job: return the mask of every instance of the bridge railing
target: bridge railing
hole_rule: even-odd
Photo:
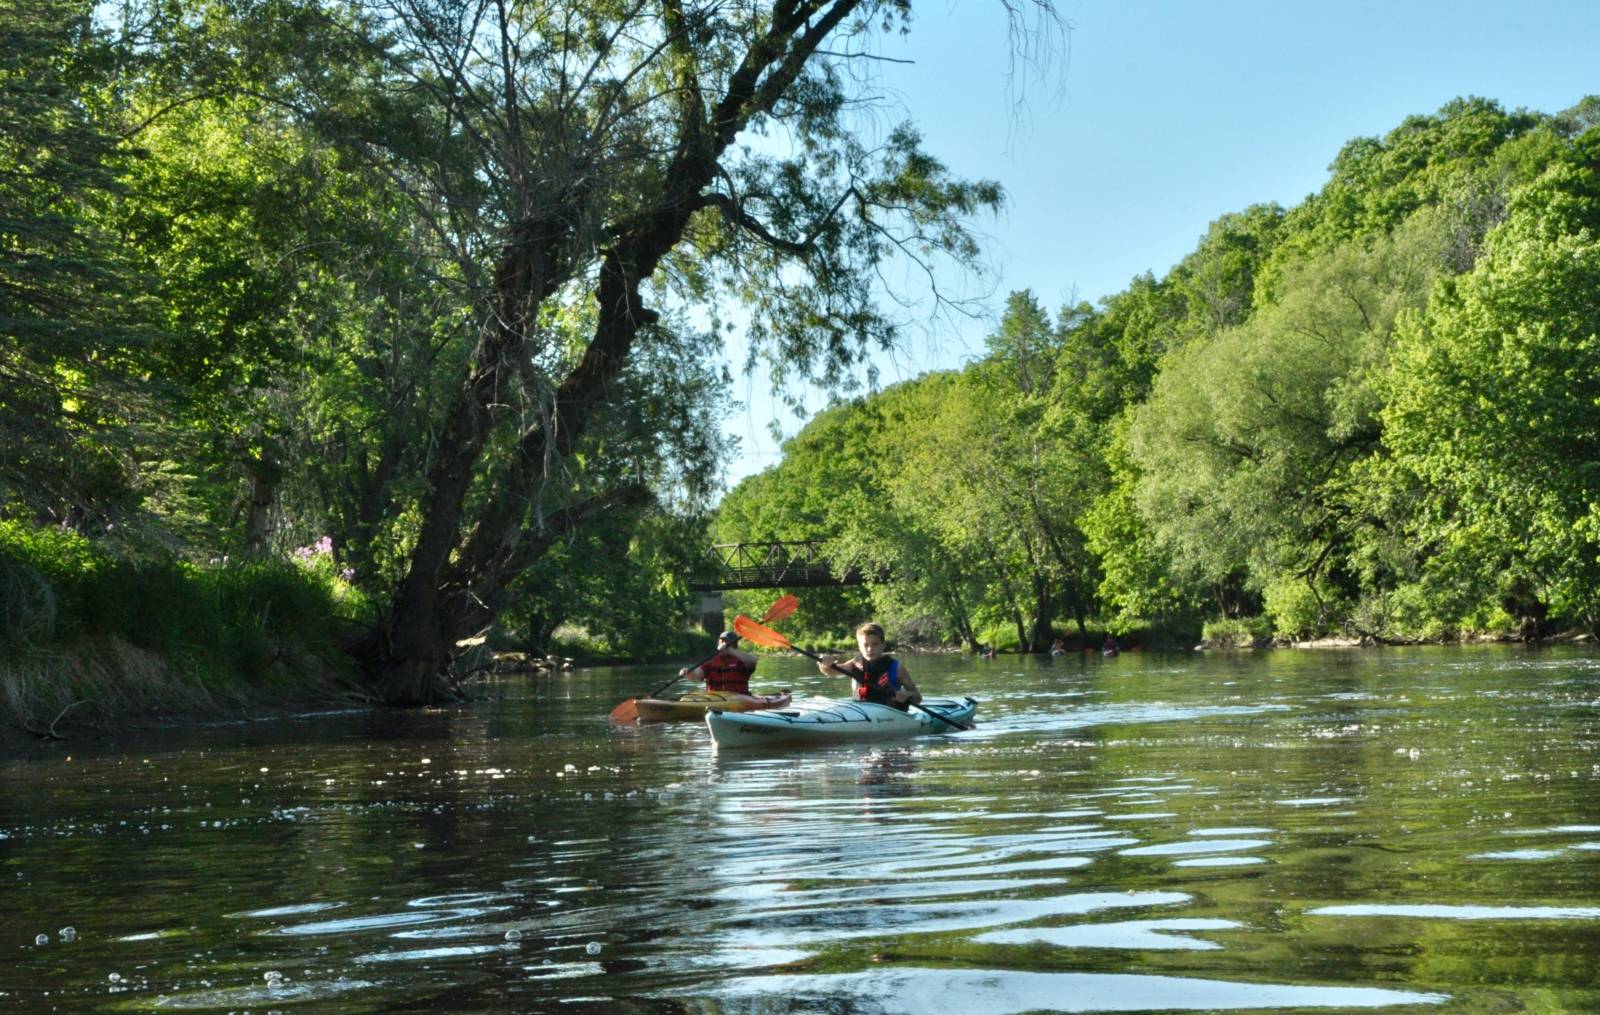
[[[704,591],[791,587],[822,587],[860,584],[863,578],[859,570],[849,569],[843,574],[835,574],[823,553],[824,542],[820,540],[774,541],[716,544],[708,552],[708,566],[700,579],[690,583],[693,589]]]

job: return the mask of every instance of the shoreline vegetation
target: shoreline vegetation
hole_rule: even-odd
[[[94,550],[82,538],[58,531],[23,541],[16,526],[0,529],[0,572],[4,579],[6,624],[0,657],[0,757],[47,756],[49,743],[72,744],[135,730],[193,723],[293,716],[315,708],[381,708],[342,646],[365,629],[360,616],[371,607],[340,584],[329,567],[312,553],[296,564],[275,561],[198,568],[170,561],[134,563]],[[1201,638],[1153,629],[1130,632],[1118,639],[1124,651],[1174,652],[1344,649],[1527,642],[1511,629],[1410,640],[1337,637],[1290,639],[1250,635],[1250,625],[1234,624]],[[612,665],[675,665],[689,654],[680,650],[640,658],[587,653],[580,645],[571,648],[578,656],[538,656],[482,641],[462,654],[462,702],[473,700],[472,679],[485,674],[567,676],[576,668]],[[905,641],[896,650],[909,654],[969,654],[961,644]],[[1538,643],[1591,642],[1590,632],[1569,629],[1537,639]],[[1063,638],[1068,655],[1099,651],[1100,641]],[[682,631],[686,644],[696,645],[712,636]],[[838,643],[847,654],[846,639],[821,639],[822,646]],[[1018,654],[1014,644],[1000,649],[1001,656]]]
[[[41,744],[78,741],[124,728],[295,714],[310,708],[381,706],[346,647],[372,629],[373,606],[341,574],[327,545],[319,542],[281,559],[188,563],[169,556],[127,556],[71,531],[0,523],[0,729],[0,756],[29,755]],[[1504,617],[1498,630],[1453,632],[1430,638],[1321,637],[1297,639],[1274,636],[1264,618],[1208,623],[1201,632],[1140,626],[1115,632],[1122,650],[1159,652],[1347,648],[1510,642],[1588,642],[1593,636],[1582,629],[1553,630],[1528,640]],[[503,632],[462,647],[454,680],[464,702],[473,698],[473,679],[484,674],[562,675],[582,666],[676,664],[705,650],[713,635],[678,630],[674,646],[638,655],[615,654],[573,629],[563,647],[571,655],[530,653],[508,644]],[[970,649],[952,641],[911,637],[898,643],[906,653],[967,653]],[[1096,626],[1092,637],[1062,636],[1068,653],[1098,651],[1106,629]],[[848,653],[848,638],[836,632],[805,640]],[[999,644],[1000,654],[1016,654],[1019,644]]]
[[[371,709],[384,707],[354,679],[348,667],[326,664],[327,655],[286,643],[273,654],[268,671],[252,679],[239,672],[221,681],[188,653],[168,655],[140,647],[115,634],[95,634],[0,657],[0,759],[53,756],[52,743],[64,749],[130,732],[191,724],[285,718],[325,709]],[[1590,632],[1569,629],[1530,643],[1513,633],[1472,633],[1444,639],[1378,642],[1370,638],[1328,637],[1301,640],[1263,639],[1241,642],[1218,640],[1179,645],[1183,639],[1124,642],[1123,652],[1171,653],[1284,650],[1327,651],[1488,644],[1590,644],[1596,640]],[[484,674],[571,677],[575,669],[615,665],[675,665],[680,657],[670,654],[645,660],[612,658],[576,659],[562,656],[530,661],[524,652],[485,651],[480,667],[464,679],[463,708],[475,700],[471,680]],[[894,649],[901,654],[971,654],[956,645],[904,644]],[[1099,653],[1099,645],[1067,643],[1068,657]],[[779,651],[764,654],[800,657],[799,652]],[[843,640],[837,650],[819,649],[849,654]],[[1003,649],[998,656],[1016,655],[1015,649]]]

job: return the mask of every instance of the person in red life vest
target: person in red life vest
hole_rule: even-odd
[[[719,636],[717,653],[705,662],[692,669],[684,668],[679,671],[680,677],[706,681],[706,690],[750,694],[749,680],[757,665],[757,659],[753,654],[737,649],[738,635],[732,631],[725,631]]]
[[[834,663],[830,658],[818,663],[823,674],[840,674],[848,676],[855,682],[855,697],[860,700],[889,705],[908,712],[910,705],[921,703],[922,696],[899,660],[887,654],[884,630],[878,623],[867,622],[858,627],[856,634],[859,656],[842,663]]]

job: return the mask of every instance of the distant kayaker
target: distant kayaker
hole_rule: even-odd
[[[707,690],[750,694],[749,680],[757,665],[757,658],[752,654],[736,648],[739,638],[734,631],[725,631],[719,636],[717,653],[708,660],[691,669],[685,668],[679,671],[680,677],[706,681]]]
[[[870,622],[859,625],[856,634],[859,656],[842,663],[835,663],[828,656],[819,662],[819,671],[826,675],[847,675],[855,682],[855,697],[860,700],[889,705],[908,712],[910,705],[921,703],[922,696],[899,660],[887,654],[884,631],[880,624]]]
[[[1117,642],[1115,638],[1112,634],[1108,633],[1102,647],[1102,655],[1109,657],[1118,655],[1120,650]]]

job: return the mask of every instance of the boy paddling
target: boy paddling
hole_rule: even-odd
[[[884,631],[880,624],[869,622],[858,626],[856,637],[859,656],[842,663],[836,663],[826,656],[818,662],[819,671],[825,674],[833,673],[848,676],[855,682],[855,697],[860,700],[889,705],[905,711],[922,701],[922,696],[899,660],[887,654]]]

